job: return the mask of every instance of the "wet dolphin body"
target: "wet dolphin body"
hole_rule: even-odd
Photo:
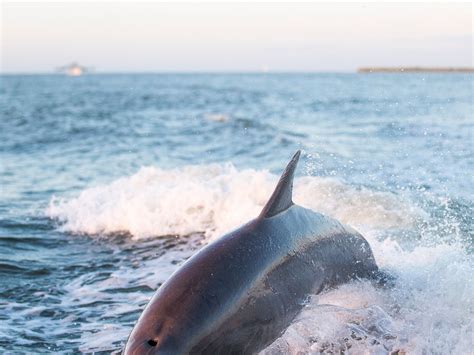
[[[379,272],[367,240],[356,231],[335,220],[294,204],[292,200],[292,189],[294,173],[300,154],[298,150],[288,165],[270,199],[258,217],[203,248],[186,262],[162,285],[144,310],[128,339],[124,354],[253,354],[267,346],[283,333],[302,308],[310,295],[318,293],[325,288],[332,287],[356,278],[372,277]]]

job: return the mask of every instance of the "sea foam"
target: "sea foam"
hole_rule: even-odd
[[[280,354],[340,354],[393,354],[442,354],[466,354],[472,350],[472,295],[474,291],[472,280],[472,265],[463,248],[457,245],[441,245],[434,247],[418,247],[411,251],[402,251],[393,241],[382,243],[368,237],[369,241],[375,252],[385,254],[385,262],[378,263],[396,276],[395,286],[387,288],[377,288],[367,281],[356,281],[325,292],[319,296],[314,296],[282,336],[263,351],[259,355]]]
[[[47,216],[60,222],[62,230],[74,233],[95,234],[107,234],[121,232],[127,232],[136,239],[165,235],[188,235],[192,233],[203,233],[211,240],[257,216],[273,191],[278,177],[264,170],[260,171],[250,169],[238,170],[231,164],[219,165],[215,164],[206,166],[190,166],[177,169],[165,170],[154,167],[143,167],[136,174],[116,180],[106,185],[89,188],[83,191],[76,197],[68,199],[53,197],[46,211]],[[333,178],[306,176],[295,180],[295,202],[303,206],[332,216],[355,227],[384,228],[407,226],[416,222],[416,216],[423,212],[416,209],[401,197],[388,192],[378,192],[363,188],[355,188]]]

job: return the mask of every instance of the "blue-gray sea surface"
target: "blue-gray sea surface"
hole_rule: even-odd
[[[473,74],[126,74],[70,77],[56,75],[0,76],[0,353],[24,353],[119,352],[148,299],[181,263],[202,246],[258,214],[289,158],[298,149],[304,150],[295,185],[295,201],[352,225],[367,237],[378,263],[398,277],[393,289],[378,289],[361,280],[313,298],[286,332],[262,353],[366,353],[377,354],[401,349],[410,353],[464,354],[472,352],[473,238],[474,223]]]

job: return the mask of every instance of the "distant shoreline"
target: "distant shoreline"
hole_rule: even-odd
[[[358,73],[418,73],[416,72],[425,73],[452,73],[456,72],[463,73],[474,73],[474,68],[470,67],[362,67],[357,70]]]

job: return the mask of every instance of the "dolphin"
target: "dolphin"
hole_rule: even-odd
[[[293,177],[300,155],[298,150],[287,166],[269,200],[258,217],[204,247],[187,261],[160,287],[144,310],[132,331],[125,346],[124,354],[254,354],[265,348],[283,333],[302,309],[310,296],[354,279],[376,277],[380,273],[368,242],[355,230],[331,218],[294,204],[292,200]]]

